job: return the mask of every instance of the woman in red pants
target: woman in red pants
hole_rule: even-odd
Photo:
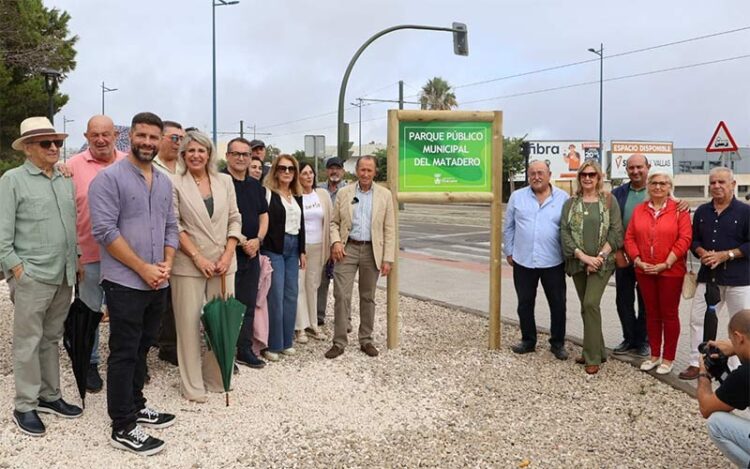
[[[646,306],[646,325],[651,351],[650,358],[643,362],[640,369],[646,372],[655,368],[657,374],[667,374],[671,372],[680,332],[680,327],[678,311],[683,280],[686,272],[685,260],[691,241],[692,232],[690,219],[687,211],[678,212],[676,202],[671,199],[672,179],[667,173],[655,172],[648,176],[648,200],[635,207],[625,237],[625,248],[630,258],[634,260],[637,281]]]

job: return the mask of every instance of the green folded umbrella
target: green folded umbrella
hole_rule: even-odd
[[[232,374],[237,343],[246,309],[245,305],[233,297],[227,297],[226,290],[226,277],[222,274],[221,281],[221,297],[213,299],[204,306],[201,318],[204,328],[206,339],[217,360],[221,372],[223,385],[226,395],[226,405],[229,405],[228,392],[230,388]]]

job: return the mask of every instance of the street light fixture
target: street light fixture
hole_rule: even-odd
[[[215,19],[216,7],[234,5],[240,2],[236,0],[229,1],[225,0],[212,0],[212,95],[213,127],[212,134],[214,147],[217,143],[217,102],[216,79],[216,23]]]
[[[604,165],[604,152],[602,138],[603,116],[603,47],[603,43],[601,43],[599,51],[593,48],[589,48],[588,51],[593,53],[599,56],[600,60],[600,76],[599,111],[599,163]]]
[[[117,91],[119,89],[115,88],[110,88],[106,87],[104,81],[103,81],[101,85],[102,93],[102,101],[101,114],[104,115],[105,113],[105,93]]]
[[[50,122],[54,124],[54,116],[55,112],[54,103],[54,94],[58,87],[58,83],[62,75],[59,71],[48,69],[42,69],[41,72],[44,77],[44,81],[45,89],[48,95],[48,117]]]
[[[343,77],[339,93],[338,108],[338,123],[337,156],[343,158],[347,154],[348,124],[344,124],[344,108],[346,87],[353,67],[357,60],[366,48],[373,42],[384,35],[394,31],[406,29],[444,31],[453,33],[454,54],[468,56],[468,34],[466,25],[462,23],[458,23],[454,22],[451,28],[420,25],[399,25],[385,29],[377,33],[367,40],[356,52],[350,61]]]

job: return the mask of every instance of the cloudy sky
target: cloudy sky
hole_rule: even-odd
[[[725,119],[739,146],[750,146],[750,29],[631,54],[615,55],[655,46],[750,27],[750,3],[746,0],[707,1],[689,0],[606,2],[599,1],[459,0],[240,0],[240,4],[216,8],[218,132],[238,132],[240,120],[266,134],[261,138],[287,152],[303,148],[304,134],[325,134],[328,144],[334,144],[338,93],[343,73],[355,50],[375,32],[397,24],[448,26],[455,20],[468,24],[470,56],[453,56],[450,32],[398,31],[376,41],[363,54],[354,69],[348,85],[346,119],[351,125],[351,140],[358,142],[358,109],[348,104],[359,98],[397,99],[397,81],[404,80],[407,100],[414,101],[421,85],[436,75],[453,84],[461,110],[504,110],[504,134],[539,139],[598,139],[599,61],[588,49],[604,43],[604,72],[604,91],[604,139],[671,140],[678,147],[705,147],[718,121]],[[211,131],[211,0],[98,0],[45,0],[45,4],[71,13],[71,32],[79,36],[77,66],[61,87],[72,98],[55,119],[59,127],[65,115],[73,146],[82,142],[87,118],[101,111],[101,82],[119,91],[106,94],[106,112],[119,124],[127,124],[134,113],[148,109],[166,118]],[[386,110],[397,105],[371,104],[362,108],[362,141],[386,142]],[[588,60],[592,62],[514,78],[504,77]],[[687,68],[628,78],[623,77],[679,67]],[[692,65],[744,56],[737,59],[701,66]],[[583,83],[557,91],[541,91]]]

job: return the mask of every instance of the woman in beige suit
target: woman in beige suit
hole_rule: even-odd
[[[330,221],[332,210],[332,203],[327,190],[320,188],[316,188],[316,175],[313,167],[308,163],[302,162],[300,166],[300,182],[302,189],[303,208],[305,216],[305,250],[307,259],[306,268],[300,272],[295,327],[296,342],[303,343],[308,343],[308,335],[319,340],[325,340],[326,336],[317,329],[317,295],[323,270],[330,254]]]
[[[177,351],[181,382],[181,393],[188,400],[204,403],[207,399],[207,390],[213,392],[224,392],[216,357],[208,350],[201,366],[201,349],[200,318],[202,308],[206,301],[221,295],[221,276],[225,274],[227,294],[232,295],[234,291],[234,274],[236,270],[235,248],[241,237],[241,218],[237,206],[234,187],[230,176],[218,173],[216,169],[215,152],[211,140],[203,133],[196,131],[186,134],[179,151],[181,169],[173,178],[174,203],[179,229],[180,248],[175,257],[171,277],[172,295],[177,335]]]

